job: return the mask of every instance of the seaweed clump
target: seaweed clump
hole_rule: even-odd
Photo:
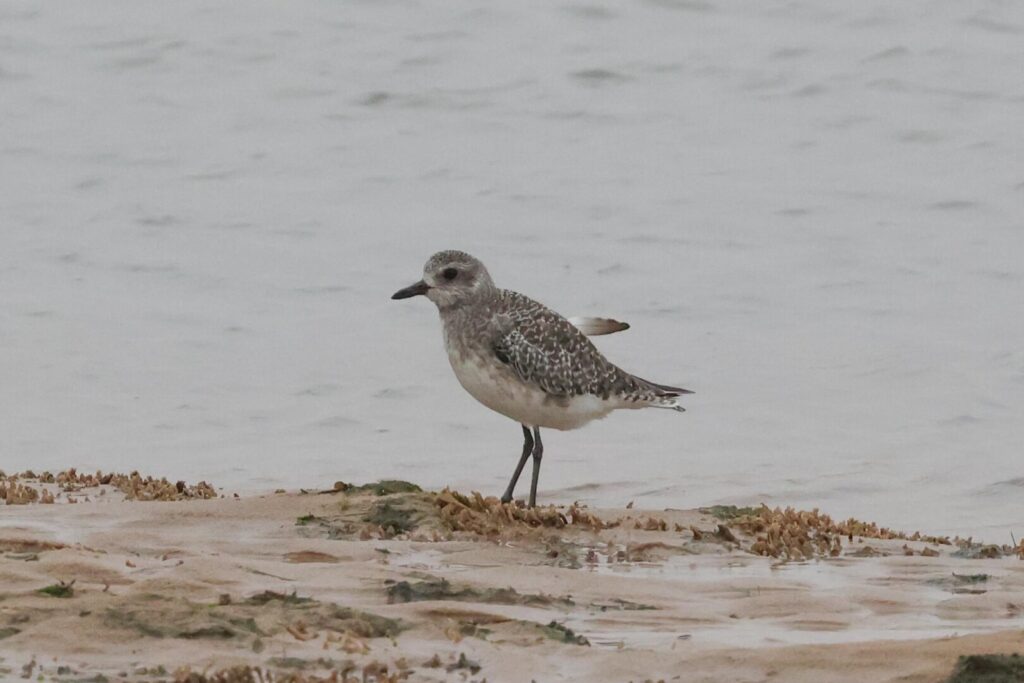
[[[947,679],[947,683],[1021,683],[1024,679],[1024,658],[1015,653],[1010,655],[975,655],[961,656],[958,661],[951,677]]]
[[[590,646],[588,639],[582,635],[576,633],[571,629],[554,621],[544,626],[540,626],[542,633],[547,637],[556,641],[571,644],[586,646]]]
[[[412,507],[392,500],[384,500],[373,505],[362,520],[380,528],[383,539],[411,532],[418,527],[421,517],[420,513]]]
[[[457,589],[444,578],[426,580],[413,583],[406,581],[389,582],[387,589],[388,603],[403,603],[423,601],[443,600],[513,605],[546,606],[557,604],[573,607],[574,603],[570,598],[556,598],[541,594],[522,594],[511,588],[494,588],[478,589],[466,586]]]
[[[377,661],[373,661],[361,667],[350,662],[326,675],[319,675],[291,670],[284,672],[265,668],[243,665],[212,671],[195,672],[189,667],[182,667],[174,673],[174,683],[399,683],[408,679],[410,671],[405,663],[397,662],[391,666]],[[279,666],[296,667],[300,664],[300,660],[290,661],[271,661]],[[312,662],[321,666],[324,662]]]
[[[809,511],[763,505],[759,508],[738,508],[734,506],[714,506],[700,510],[728,523],[757,538],[749,550],[755,554],[790,560],[800,560],[839,555],[842,551],[842,536],[852,543],[855,536],[864,539],[897,540],[926,543],[939,546],[957,546],[952,556],[976,559],[992,559],[1010,555],[1017,555],[1024,559],[1024,539],[1016,546],[979,544],[968,538],[926,535],[916,532],[910,534],[851,518],[844,521],[836,521],[816,508]],[[938,556],[939,552],[931,548],[926,548],[919,553],[926,557]],[[904,545],[904,554],[915,554],[911,547]]]
[[[402,480],[380,480],[376,482],[359,485],[349,484],[341,481],[335,482],[333,491],[349,494],[369,493],[377,497],[399,493],[419,493],[423,491],[418,485]]]
[[[191,485],[183,481],[171,482],[165,478],[144,477],[135,470],[129,474],[117,473],[80,473],[73,467],[54,474],[48,471],[39,474],[29,471],[7,475],[0,470],[0,498],[11,504],[23,504],[34,503],[53,504],[61,494],[79,493],[85,489],[98,489],[98,496],[106,493],[101,487],[111,487],[123,493],[127,500],[150,501],[162,501],[216,498],[218,494],[213,486],[204,481]],[[58,491],[56,498],[52,490],[56,487]],[[74,502],[75,498],[68,498],[68,502]]]
[[[714,505],[709,507],[699,508],[699,512],[710,515],[722,521],[730,521],[739,518],[757,516],[760,512],[760,508],[750,507],[738,507],[734,505]]]
[[[563,512],[554,506],[548,506],[528,508],[520,502],[504,503],[494,497],[484,497],[477,491],[468,496],[445,488],[436,498],[436,504],[446,525],[454,531],[466,531],[485,536],[498,536],[511,529],[536,528],[555,528],[578,527],[595,531],[615,526],[606,523],[594,514],[576,504],[571,505]]]
[[[70,598],[74,596],[74,590],[73,586],[75,582],[74,580],[67,583],[60,581],[56,584],[50,585],[38,590],[38,592],[51,597],[62,598]]]
[[[756,539],[749,549],[754,554],[797,561],[808,560],[817,557],[836,557],[842,552],[841,532],[828,515],[822,515],[816,508],[812,511],[799,511],[792,508],[774,510],[762,505],[756,516],[742,515],[735,517],[732,524],[750,534],[755,535]]]
[[[143,603],[131,603],[112,606],[101,615],[106,626],[132,632],[139,636],[154,638],[214,639],[244,639],[271,636],[287,632],[299,640],[311,639],[319,631],[342,636],[365,639],[396,636],[403,628],[401,623],[393,619],[332,603],[322,602],[295,594],[264,591],[240,602],[222,601],[215,606],[154,595]]]

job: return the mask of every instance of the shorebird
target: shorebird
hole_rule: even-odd
[[[451,250],[436,253],[426,262],[421,280],[391,295],[394,300],[424,295],[437,306],[442,321],[445,345],[453,371],[463,388],[483,405],[520,423],[524,438],[522,454],[501,500],[508,504],[527,460],[532,456],[533,464],[529,506],[534,508],[543,448],[539,428],[572,430],[615,410],[652,407],[684,411],[677,398],[692,391],[648,381],[626,372],[605,359],[585,334],[606,334],[629,328],[627,324],[604,318],[574,318],[575,323],[524,295],[496,287],[482,262],[464,252]]]

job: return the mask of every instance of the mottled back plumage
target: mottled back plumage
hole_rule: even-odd
[[[629,374],[608,361],[588,338],[574,325],[557,313],[529,297],[510,290],[499,290],[493,312],[496,331],[491,346],[498,359],[511,367],[524,382],[533,383],[546,393],[556,396],[576,396],[588,394],[607,400],[612,397],[620,397],[630,401],[654,402],[658,399],[676,397],[686,391],[659,387]]]

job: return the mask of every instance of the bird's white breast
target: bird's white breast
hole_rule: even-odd
[[[602,418],[617,406],[610,401],[591,395],[576,396],[565,398],[552,397],[536,387],[524,382],[510,369],[495,359],[483,358],[473,353],[462,353],[450,348],[449,359],[456,376],[463,388],[481,403],[493,410],[525,425],[565,430],[577,428],[592,420]]]

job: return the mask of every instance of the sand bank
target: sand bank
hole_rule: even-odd
[[[365,680],[614,681],[941,681],[950,676],[959,655],[1024,651],[1024,566],[1012,549],[935,536],[901,535],[875,526],[835,522],[820,514],[750,509],[674,510],[588,509],[570,505],[531,511],[475,496],[422,492],[404,484],[210,499],[205,487],[150,485],[174,501],[140,502],[129,478],[67,492],[57,484],[22,483],[50,490],[56,503],[0,507],[0,674],[52,680],[166,680],[242,666],[259,667],[264,676]],[[223,680],[244,680],[253,672],[239,669]]]

